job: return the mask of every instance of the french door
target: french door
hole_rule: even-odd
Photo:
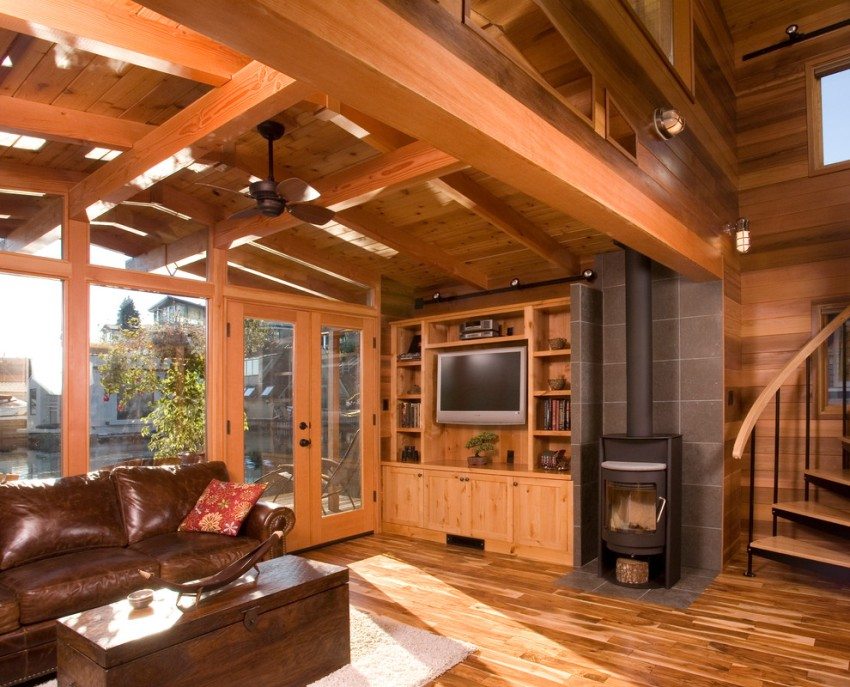
[[[240,465],[246,482],[266,482],[265,498],[291,507],[296,513],[296,526],[287,539],[287,549],[296,550],[372,530],[374,526],[373,485],[373,461],[367,457],[376,455],[374,414],[377,400],[373,319],[238,302],[229,302],[227,312],[229,334],[227,348],[227,461],[232,471]]]

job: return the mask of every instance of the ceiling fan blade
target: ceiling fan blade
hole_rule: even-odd
[[[195,182],[194,181],[195,185],[200,185],[209,187],[213,189],[219,190],[238,195],[245,197],[251,198],[250,194],[246,194],[239,191],[216,185],[203,182]]]
[[[234,213],[227,218],[230,219],[241,219],[253,217],[262,214],[262,212],[260,208],[256,206],[250,207]]]
[[[277,187],[277,193],[289,203],[309,202],[320,197],[320,192],[301,179],[293,177],[280,182]]]
[[[319,226],[325,225],[332,220],[335,214],[332,210],[321,206],[302,204],[292,204],[285,207],[292,215],[301,220],[308,223]]]

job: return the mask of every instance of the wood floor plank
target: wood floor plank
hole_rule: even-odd
[[[305,553],[306,557],[349,566],[352,605],[451,637],[474,642],[480,650],[434,682],[436,687],[558,687],[618,687],[651,685],[655,687],[771,687],[850,686],[850,589],[770,561],[755,561],[756,578],[743,577],[743,559],[736,559],[688,609],[677,609],[626,599],[605,597],[555,584],[556,580],[571,569],[467,549],[385,535],[362,537]]]

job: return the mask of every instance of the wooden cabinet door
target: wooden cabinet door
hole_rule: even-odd
[[[471,536],[478,538],[503,541],[512,541],[512,524],[510,515],[511,511],[512,491],[510,478],[503,476],[492,476],[476,474],[472,476],[468,485],[470,493],[470,498]]]
[[[519,547],[525,546],[538,547],[560,551],[571,552],[573,518],[572,513],[572,481],[554,480],[516,477],[513,481],[513,523],[514,527],[513,540],[515,545]]]
[[[401,525],[421,527],[423,518],[423,482],[422,471],[418,469],[385,465],[383,471],[383,517],[385,521]]]
[[[449,471],[430,470],[425,472],[425,527],[447,533],[468,536],[470,532],[470,525],[468,475]]]

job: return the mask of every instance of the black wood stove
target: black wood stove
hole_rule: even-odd
[[[599,574],[611,581],[629,586],[662,586],[670,588],[679,580],[681,573],[681,485],[682,435],[653,435],[652,430],[652,351],[651,272],[649,259],[627,248],[626,255],[627,430],[627,434],[602,436],[600,440],[600,513]],[[617,559],[644,561],[648,568],[647,580],[631,585],[616,578]]]

